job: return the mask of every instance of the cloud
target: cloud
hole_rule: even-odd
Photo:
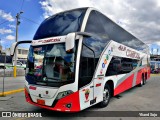
[[[5,34],[12,33],[14,32],[10,29],[7,29],[4,28],[0,29],[0,34]]]
[[[16,26],[11,24],[9,24],[8,27],[12,28],[16,28]]]
[[[106,2],[106,0],[98,0],[100,1],[94,0],[84,0],[86,1],[80,0],[42,0],[44,1],[40,1],[40,3],[44,12],[43,16],[46,18],[58,12],[59,12],[70,9],[82,7],[95,7],[115,22],[124,28],[135,36],[140,39],[144,42],[148,44],[156,43],[156,42],[160,41],[160,16],[159,12],[160,8],[160,4],[159,0],[143,0],[136,2],[138,1],[124,0],[111,0]]]
[[[14,17],[10,14],[12,13],[6,13],[2,10],[0,8],[0,17],[6,20],[11,22],[14,21]]]
[[[15,36],[11,35],[9,35],[5,37],[7,38],[5,39],[10,40],[15,40]]]
[[[160,39],[159,41],[154,43],[155,44],[159,46],[160,48]]]

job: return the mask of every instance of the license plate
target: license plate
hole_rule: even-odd
[[[41,105],[45,105],[45,100],[39,99],[37,99],[37,103]]]

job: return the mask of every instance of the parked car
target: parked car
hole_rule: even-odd
[[[13,68],[13,64],[9,63],[5,63],[4,65],[4,63],[0,63],[0,69],[2,69],[6,68],[4,69],[9,68]],[[23,62],[17,61],[17,66],[16,64],[17,68],[24,68],[25,69],[26,68],[26,64],[21,63]]]
[[[160,68],[154,68],[156,69],[151,69],[151,73],[156,74],[160,73]]]
[[[160,68],[156,68],[155,71],[155,73],[160,73]]]
[[[6,66],[5,68],[4,63],[0,63],[0,69],[6,69]]]

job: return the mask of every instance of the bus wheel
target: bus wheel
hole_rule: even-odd
[[[106,84],[103,92],[103,100],[104,101],[100,102],[99,106],[100,104],[100,108],[101,106],[102,108],[107,106],[110,100],[111,96],[111,91],[109,85]]]
[[[143,85],[147,84],[146,83],[146,78],[143,78]]]
[[[141,80],[141,81],[139,85],[139,87],[143,87],[141,86],[145,85],[146,81],[144,78],[143,74]]]

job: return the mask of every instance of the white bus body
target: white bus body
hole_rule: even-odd
[[[97,17],[93,20],[92,15],[102,14],[93,8],[84,8],[85,11],[82,20],[78,19],[82,16],[82,14],[77,17],[77,13],[79,9],[73,10],[77,12],[71,14],[66,12],[57,14],[54,16],[47,19],[46,18],[46,22],[53,19],[55,24],[58,18],[60,23],[62,19],[57,15],[65,14],[67,20],[73,21],[71,26],[66,26],[67,31],[73,27],[76,28],[76,22],[81,23],[79,31],[70,31],[74,34],[66,33],[61,28],[60,30],[64,32],[64,35],[57,32],[55,36],[49,36],[38,37],[44,34],[43,29],[45,22],[40,27],[37,32],[31,44],[28,57],[28,64],[26,70],[26,74],[25,91],[26,101],[34,105],[44,108],[57,111],[70,112],[77,112],[99,103],[101,107],[105,107],[109,102],[111,96],[115,96],[137,85],[143,85],[150,76],[149,57],[148,47],[143,43],[127,32],[118,26],[117,28],[121,30],[127,35],[130,36],[128,40],[124,41],[120,41],[123,39],[126,39],[124,34],[116,31],[112,31],[115,35],[111,35],[108,31],[108,36],[106,32],[104,35],[98,34],[99,31],[94,33],[92,30],[96,28],[99,29],[94,23],[90,25],[90,20],[96,21]],[[51,28],[56,30],[53,33],[53,34],[60,29],[56,28]],[[108,27],[112,27],[108,30],[110,30],[115,27],[107,25]],[[74,21],[73,19],[76,17],[78,18]],[[140,45],[139,49],[136,44]],[[101,21],[97,20],[97,24]],[[113,25],[117,25],[110,21]],[[116,34],[120,40],[118,41]],[[72,42],[70,43],[69,38]],[[109,19],[106,17],[107,21]],[[106,28],[103,30],[106,31]],[[56,20],[54,19],[56,16]],[[51,27],[51,25],[47,28]]]

